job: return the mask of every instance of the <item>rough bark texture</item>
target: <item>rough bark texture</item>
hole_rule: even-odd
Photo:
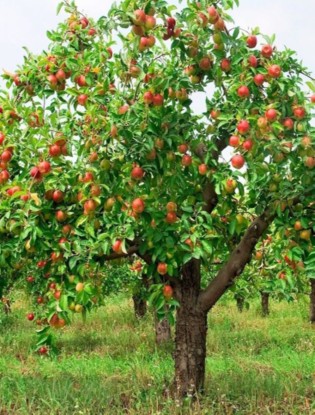
[[[237,307],[240,313],[241,312],[242,312],[244,308],[244,298],[240,297],[237,297],[236,299]]]
[[[192,260],[183,267],[181,286],[177,290],[176,294],[180,302],[180,306],[177,311],[175,345],[176,343],[175,358],[175,380],[174,384],[176,396],[181,397],[188,395],[192,395],[204,389],[205,373],[206,343],[207,325],[207,313],[198,306],[198,299],[200,287],[200,263],[196,260]]]
[[[143,299],[142,296],[135,294],[132,296],[134,307],[134,311],[136,318],[142,318],[146,315],[147,309],[147,304],[146,300]]]
[[[310,279],[311,288],[310,299],[310,322],[313,324],[315,324],[315,279]]]
[[[155,313],[155,326],[156,340],[156,344],[161,345],[166,342],[170,341],[171,337],[171,329],[170,324],[167,318],[160,320],[157,317]]]
[[[269,293],[261,292],[261,300],[262,314],[264,317],[269,315],[269,297],[270,297]]]

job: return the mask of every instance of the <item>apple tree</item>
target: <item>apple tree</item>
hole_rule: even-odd
[[[144,272],[164,289],[164,299],[177,305],[174,391],[179,397],[203,389],[205,377],[207,314],[249,263],[256,245],[269,229],[282,235],[289,220],[302,214],[308,219],[301,237],[304,250],[310,250],[314,241],[314,211],[308,208],[314,199],[314,174],[315,168],[314,129],[311,125],[312,108],[315,98],[303,92],[304,79],[311,76],[290,49],[278,50],[274,44],[274,38],[263,36],[258,29],[249,34],[234,26],[228,12],[239,0],[184,2],[179,9],[165,0],[146,1],[124,0],[97,21],[82,15],[73,2],[65,0],[58,6],[68,13],[68,19],[47,34],[51,42],[47,50],[37,56],[27,50],[24,62],[15,73],[5,72],[6,88],[1,91],[0,108],[0,187],[1,261],[9,267],[19,267],[21,276],[38,296],[44,318],[51,326],[61,327],[68,323],[72,312],[85,313],[102,302],[101,280],[109,261],[136,255],[146,263]],[[202,285],[202,274],[209,269],[215,274],[206,285]],[[203,107],[193,105],[196,92]],[[48,348],[42,345],[41,352],[46,353]]]

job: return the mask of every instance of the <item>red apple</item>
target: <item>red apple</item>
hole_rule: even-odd
[[[140,38],[139,49],[141,51],[143,51],[149,47],[149,42],[147,37],[142,37]]]
[[[84,94],[80,94],[77,98],[77,100],[78,104],[82,106],[86,106],[88,99],[88,95]]]
[[[47,161],[43,161],[41,162],[40,162],[38,166],[39,170],[42,174],[48,174],[51,170],[51,164]]]
[[[145,204],[143,200],[141,198],[137,198],[133,200],[132,205],[132,210],[136,213],[141,213],[143,212],[145,208]]]
[[[48,352],[48,348],[44,346],[43,346],[39,348],[38,353],[42,355],[46,355]]]
[[[301,106],[296,106],[298,107],[294,107],[293,112],[295,117],[299,119],[303,119],[305,117],[306,113],[305,108]]]
[[[15,195],[13,194],[20,191],[21,191],[21,187],[19,186],[14,186],[10,188],[6,191],[9,196]]]
[[[243,149],[246,151],[250,151],[252,149],[253,145],[253,141],[249,139],[245,141],[244,142],[242,145]]]
[[[51,74],[47,76],[47,80],[48,80],[51,86],[51,87],[55,88],[57,86],[58,82],[58,80],[56,76],[52,74]]]
[[[216,119],[220,116],[220,111],[215,109],[211,110],[210,114],[211,118]]]
[[[246,98],[249,97],[250,93],[250,92],[247,86],[243,85],[239,87],[237,91],[238,96],[242,98]]]
[[[237,136],[234,135],[230,137],[229,141],[229,145],[233,147],[235,147],[239,146],[240,142],[240,138]]]
[[[156,24],[156,18],[154,16],[146,15],[145,20],[145,25],[144,25],[147,30],[150,30],[154,28]]]
[[[59,157],[61,154],[61,147],[55,144],[54,144],[49,147],[49,152],[50,156],[55,157]]]
[[[182,158],[182,161],[181,162],[184,167],[187,167],[191,165],[192,163],[192,157],[190,155],[184,154]]]
[[[55,203],[59,203],[63,201],[64,199],[64,193],[60,190],[57,190],[53,191],[52,195],[52,199]]]
[[[163,296],[164,296],[166,300],[170,300],[173,296],[173,290],[171,286],[169,285],[165,285],[163,288]]]
[[[210,6],[207,10],[209,17],[209,22],[213,24],[214,24],[218,21],[219,17],[219,15],[215,7],[214,6]]]
[[[277,111],[273,108],[269,108],[271,109],[266,110],[265,115],[266,119],[271,122],[276,120],[278,115]]]
[[[163,106],[164,101],[164,97],[160,94],[155,94],[153,98],[153,105],[156,106]]]
[[[84,75],[79,75],[75,80],[77,84],[81,87],[83,87],[87,85],[86,79]]]
[[[119,254],[122,253],[122,242],[121,240],[117,240],[113,243],[112,250],[115,252]]]
[[[91,187],[91,191],[90,189],[91,194],[93,197],[97,197],[101,195],[102,191],[100,186],[95,184],[92,184]]]
[[[167,272],[167,268],[168,268],[166,263],[162,262],[158,264],[157,268],[157,272],[161,275],[165,275]]]
[[[167,22],[167,26],[170,28],[174,28],[176,24],[176,20],[172,17],[168,17],[166,20]]]
[[[294,120],[293,122],[292,118],[285,118],[282,123],[285,128],[285,129],[290,130],[292,130],[294,127]]]
[[[263,74],[256,74],[253,79],[254,79],[254,83],[258,86],[262,86],[265,81],[265,78]]]
[[[185,143],[181,144],[178,147],[178,151],[183,154],[185,154],[188,150],[188,145]]]
[[[146,21],[146,12],[145,14],[144,10],[139,9],[134,11],[134,15],[132,20],[133,20],[134,25],[138,26],[142,26],[145,25]]]
[[[119,115],[123,115],[127,113],[129,110],[129,105],[127,104],[122,105],[120,108],[119,106],[118,113]]]
[[[63,71],[65,70],[59,69],[56,73],[55,75],[58,81],[58,82],[63,83],[66,79],[66,73]]]
[[[2,132],[0,132],[0,145],[2,145],[5,139],[5,134]]]
[[[243,167],[245,163],[245,160],[243,156],[239,154],[235,154],[231,159],[231,163],[234,168],[239,169]]]
[[[176,212],[172,211],[168,212],[167,211],[166,217],[165,219],[167,223],[172,224],[176,222],[178,218],[177,217]]]
[[[154,96],[151,91],[148,91],[144,93],[143,98],[145,104],[149,105],[153,103],[154,97]]]
[[[199,62],[199,68],[204,71],[209,71],[211,69],[212,65],[212,60],[208,57],[203,57]]]
[[[94,176],[92,172],[86,172],[83,177],[82,180],[82,182],[86,183],[90,182],[94,180]]]
[[[268,69],[268,73],[272,78],[276,78],[280,77],[281,73],[281,67],[278,65],[271,65]]]
[[[244,135],[245,134],[249,131],[250,127],[250,125],[248,121],[246,120],[242,120],[238,123],[237,127],[237,131],[238,130],[240,134]]]
[[[315,157],[306,157],[304,161],[305,166],[310,169],[313,169],[315,166]]]
[[[271,45],[267,44],[262,47],[261,52],[262,56],[266,58],[270,58],[271,57],[273,53],[273,49]]]
[[[144,176],[144,170],[139,166],[137,166],[132,169],[131,174],[132,179],[137,180],[141,180]]]
[[[34,313],[29,313],[27,314],[27,318],[29,321],[33,321],[35,317]]]
[[[85,200],[84,207],[84,214],[87,215],[88,215],[96,210],[97,206],[97,202],[95,200],[91,199],[90,199],[86,201]]]
[[[5,169],[6,170],[2,170],[0,173],[0,182],[1,184],[7,182],[9,180],[10,176],[9,172]]]
[[[89,22],[87,18],[86,17],[82,17],[80,20],[80,23],[83,29],[85,29],[89,24]]]
[[[258,65],[258,58],[257,60],[256,56],[252,55],[248,58],[248,63],[250,67],[256,68]]]
[[[200,164],[198,167],[198,170],[200,175],[206,175],[208,171],[208,169],[207,165],[203,163],[204,164]]]
[[[58,222],[64,222],[67,218],[67,213],[61,210],[59,210],[55,213],[55,217]]]
[[[95,28],[90,28],[88,31],[88,35],[93,36],[95,36],[97,32]]]
[[[6,150],[1,154],[1,160],[6,163],[10,161],[12,157],[12,153],[10,151]]]
[[[247,37],[246,43],[249,48],[255,48],[257,44],[257,37],[255,35],[251,35]]]
[[[225,58],[223,59],[222,60],[220,64],[220,68],[221,66],[222,71],[227,72],[229,72],[231,69],[231,61],[229,59]]]
[[[31,177],[32,177],[37,180],[40,180],[42,176],[40,171],[38,167],[32,167],[30,171],[30,173]]]

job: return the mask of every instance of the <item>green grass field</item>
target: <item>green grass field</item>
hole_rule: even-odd
[[[167,391],[173,376],[172,343],[160,349],[155,348],[153,322],[150,314],[140,323],[134,318],[131,302],[122,295],[110,299],[107,306],[89,316],[85,325],[78,317],[72,326],[64,329],[58,335],[58,342],[61,352],[57,359],[40,358],[31,351],[35,339],[34,326],[24,318],[28,308],[23,300],[15,302],[11,316],[2,318],[0,330],[0,415],[13,414],[51,415],[89,414],[93,415],[137,414],[141,415],[158,414],[202,414],[206,415],[237,414],[288,414],[292,415],[315,414],[314,390],[315,386],[315,330],[307,321],[308,304],[306,299],[295,304],[271,303],[271,315],[267,318],[261,318],[258,304],[254,304],[249,311],[238,312],[234,303],[222,302],[213,310],[209,318],[206,395],[192,406],[186,401],[182,407],[171,399]]]

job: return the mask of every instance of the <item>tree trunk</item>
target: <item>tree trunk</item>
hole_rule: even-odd
[[[162,345],[162,344],[167,342],[170,341],[171,337],[171,329],[170,324],[167,318],[164,318],[161,320],[158,319],[156,313],[155,314],[154,318],[155,320],[155,324],[156,342],[158,345]]]
[[[3,298],[2,296],[1,301],[3,304],[3,312],[7,315],[11,313],[11,303],[9,299],[4,297]]]
[[[146,300],[143,299],[141,295],[134,294],[132,297],[133,301],[134,309],[134,311],[136,318],[142,318],[146,315],[147,309],[147,305]]]
[[[310,279],[311,288],[310,299],[310,322],[313,324],[315,324],[315,279]]]
[[[198,303],[198,298],[200,287],[200,264],[198,260],[193,260],[184,266],[183,271],[183,277],[179,288],[177,286],[177,297],[179,300],[180,306],[177,311],[176,327],[175,372],[174,392],[177,397],[190,396],[202,391],[204,387],[205,375],[206,344],[207,324],[207,312],[202,310]]]
[[[244,308],[244,298],[240,297],[236,297],[237,307],[240,313],[241,312],[242,312]]]
[[[269,293],[261,292],[261,298],[262,314],[264,317],[268,315],[269,315]]]

